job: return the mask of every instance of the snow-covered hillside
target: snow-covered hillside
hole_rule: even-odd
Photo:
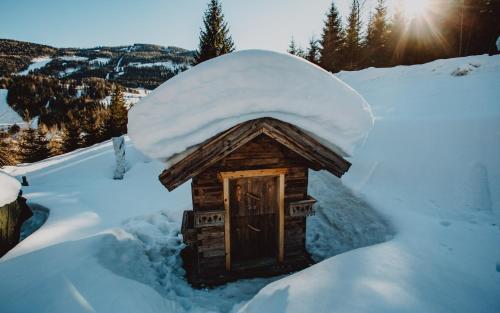
[[[8,90],[6,89],[0,89],[0,129],[4,129],[9,127],[14,124],[22,125],[24,122],[23,120],[19,114],[12,109],[7,102],[7,98]]]
[[[374,128],[364,144],[356,152],[351,170],[343,177],[343,183],[328,173],[311,173],[310,193],[319,200],[316,216],[309,218],[307,245],[316,260],[325,260],[305,270],[289,276],[241,281],[211,290],[193,290],[185,283],[178,253],[182,247],[179,232],[182,211],[191,204],[189,182],[169,194],[156,178],[163,168],[161,163],[149,160],[128,143],[127,154],[129,169],[123,181],[113,181],[113,155],[110,141],[105,143],[33,164],[4,169],[15,176],[27,175],[31,186],[22,188],[27,198],[50,209],[50,216],[45,224],[0,260],[0,312],[230,312],[439,312],[497,312],[500,307],[500,143],[500,56],[478,56],[458,59],[442,60],[423,65],[339,73],[339,77],[355,88],[371,105],[375,120]]]
[[[53,60],[51,59],[53,58],[46,56],[41,56],[43,57],[38,57],[31,60],[31,64],[28,67],[28,68],[18,73],[18,75],[27,75],[31,72],[35,70],[40,69],[44,67]]]

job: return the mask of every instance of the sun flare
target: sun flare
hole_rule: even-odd
[[[402,3],[405,14],[410,18],[415,18],[424,16],[429,8],[430,0],[403,0]]]

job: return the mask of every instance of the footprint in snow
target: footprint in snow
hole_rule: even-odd
[[[451,225],[451,222],[447,221],[441,221],[440,224],[445,227],[447,227]]]

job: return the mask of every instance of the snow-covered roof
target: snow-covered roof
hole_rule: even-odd
[[[178,75],[164,83],[142,100],[130,110],[128,127],[129,135],[137,147],[151,157],[165,161],[177,154],[181,153],[211,137],[242,122],[262,117],[272,117],[295,125],[303,129],[342,156],[352,155],[356,145],[366,137],[373,124],[373,119],[369,105],[356,91],[330,73],[303,59],[288,54],[259,50],[244,50],[225,55],[202,63]]]
[[[20,182],[16,179],[5,173],[0,170],[0,207],[13,202],[17,199],[21,186]]]

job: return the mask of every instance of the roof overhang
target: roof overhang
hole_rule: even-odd
[[[298,127],[280,120],[266,117],[247,121],[239,124],[208,139],[194,148],[185,156],[163,171],[159,177],[160,181],[170,192],[188,180],[200,174],[239,148],[258,136],[264,134],[296,153],[306,160],[314,170],[326,170],[340,178],[352,165],[337,153],[324,145]],[[179,157],[173,156],[166,162],[170,163]]]

